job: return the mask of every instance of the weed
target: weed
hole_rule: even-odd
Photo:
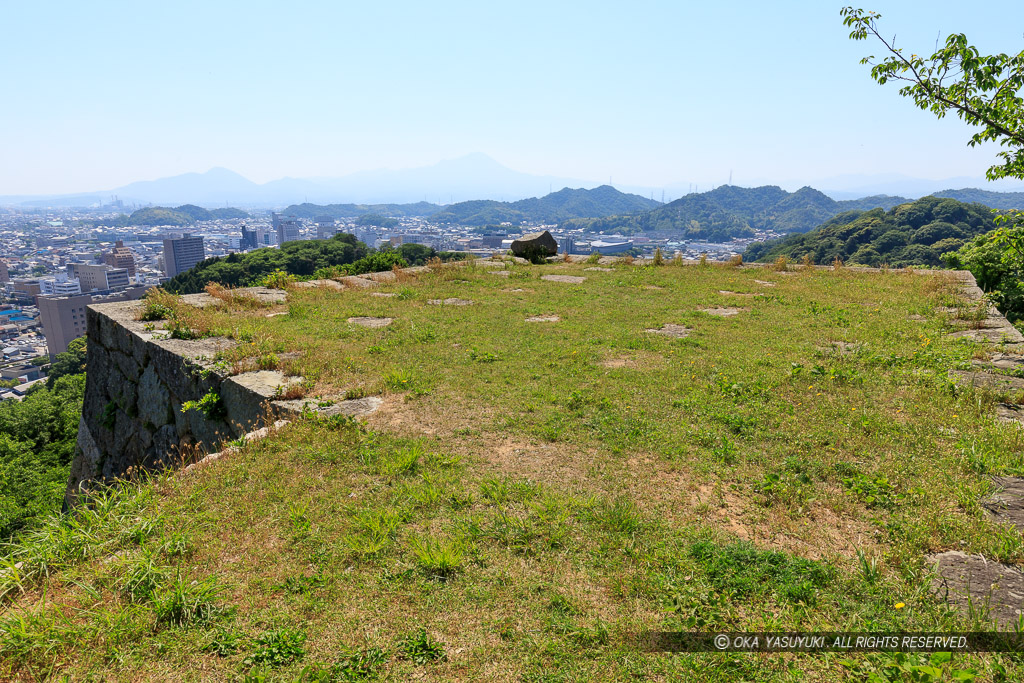
[[[302,630],[282,628],[277,630],[265,632],[254,639],[255,649],[244,661],[245,665],[250,666],[264,664],[274,668],[284,666],[294,661],[302,659],[305,654],[305,643],[307,636]]]
[[[223,587],[210,577],[201,581],[190,581],[179,574],[168,585],[157,592],[152,596],[153,609],[158,624],[173,626],[186,626],[205,623],[223,611],[216,605],[216,600],[223,591]]]
[[[244,644],[246,640],[245,636],[237,632],[221,628],[217,630],[202,647],[203,651],[222,657],[227,657],[237,652]]]
[[[483,363],[490,363],[498,360],[498,356],[492,352],[480,351],[474,347],[470,351],[470,359],[476,362]]]
[[[731,592],[740,597],[776,594],[793,602],[813,603],[819,590],[829,585],[835,576],[835,571],[830,565],[820,562],[793,557],[780,552],[761,550],[746,542],[739,542],[721,546],[709,541],[698,541],[691,546],[690,555],[701,564],[708,580],[718,590]]]
[[[463,563],[465,548],[463,543],[449,539],[417,538],[412,541],[411,546],[419,568],[431,577],[446,582],[463,569]]]
[[[187,401],[182,404],[182,412],[193,410],[200,412],[209,420],[223,420],[227,415],[226,408],[220,396],[214,389],[210,389],[202,398],[197,401]]]
[[[104,426],[107,429],[112,431],[115,426],[118,408],[117,404],[112,401],[106,404],[99,418],[100,424]]]
[[[417,665],[423,665],[436,662],[447,661],[447,656],[443,645],[428,635],[425,629],[419,629],[400,638],[397,645],[402,656]]]

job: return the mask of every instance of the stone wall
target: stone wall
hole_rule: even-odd
[[[233,376],[215,364],[217,353],[231,347],[235,342],[220,337],[195,340],[170,339],[137,320],[142,309],[141,301],[96,304],[87,308],[88,343],[86,388],[75,455],[67,488],[68,503],[91,482],[100,482],[128,476],[137,469],[156,470],[216,449],[219,445],[260,427],[269,415],[277,416],[301,410],[301,402],[274,402],[277,389],[302,380],[273,371],[250,372]],[[211,390],[220,396],[226,417],[212,420],[198,410],[182,410],[184,402],[201,400]],[[284,291],[255,288],[249,292],[269,301],[284,301]],[[208,294],[185,296],[187,302],[200,306],[212,303]]]

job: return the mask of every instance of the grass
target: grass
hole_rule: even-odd
[[[402,296],[377,298],[368,291],[292,290],[287,305],[261,309],[226,297],[223,309],[188,310],[164,300],[182,326],[199,334],[227,334],[239,341],[224,363],[254,369],[272,353],[308,380],[313,401],[382,394],[385,405],[365,422],[309,416],[186,477],[166,476],[111,491],[64,523],[56,522],[4,549],[1,570],[0,677],[132,680],[593,680],[848,681],[915,667],[920,659],[873,655],[767,657],[741,654],[655,655],[629,650],[630,634],[646,629],[966,630],[972,621],[940,604],[929,589],[925,553],[954,548],[1015,564],[1024,563],[1024,542],[984,517],[977,503],[989,493],[988,474],[1024,474],[1022,434],[990,417],[994,397],[950,384],[948,369],[969,367],[978,347],[946,339],[949,317],[934,310],[957,300],[943,276],[815,270],[789,263],[769,268],[681,267],[668,260],[660,267],[614,265],[612,272],[584,271],[588,264],[514,265],[506,278],[479,267],[445,269],[374,289]],[[1009,655],[957,656],[956,669],[976,669],[982,680],[1021,678],[1021,664]],[[393,317],[389,327],[366,330],[345,322],[355,316]],[[682,340],[647,332],[668,322],[694,329]],[[541,274],[583,275],[579,285],[544,281]],[[746,310],[721,319],[698,309],[731,306]],[[429,306],[436,298],[469,298],[472,306]],[[550,314],[561,322],[526,323],[529,316]]]

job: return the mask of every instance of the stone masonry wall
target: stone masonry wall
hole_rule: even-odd
[[[86,388],[76,450],[66,494],[69,504],[87,484],[124,477],[137,469],[156,470],[172,464],[183,456],[210,452],[226,440],[234,439],[261,426],[270,409],[275,416],[296,411],[289,403],[273,401],[277,389],[302,380],[274,371],[259,371],[232,376],[214,364],[217,353],[235,344],[230,340],[218,338],[183,340],[164,338],[167,334],[149,330],[137,319],[143,303],[132,301],[92,305],[87,308],[88,351]],[[182,411],[184,402],[201,400],[211,389],[219,394],[227,414],[224,420],[211,420],[198,410]],[[284,301],[284,291],[255,288],[253,294],[272,301]],[[208,305],[210,297],[202,294],[183,297],[194,305]]]

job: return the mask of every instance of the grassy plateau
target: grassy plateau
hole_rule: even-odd
[[[382,408],[362,420],[307,416],[187,474],[167,473],[112,489],[66,520],[57,519],[4,549],[0,577],[0,677],[13,680],[248,681],[463,680],[498,681],[846,681],[1023,680],[1024,664],[1016,655],[972,655],[647,653],[635,646],[634,635],[645,630],[994,631],[983,605],[963,615],[934,594],[928,554],[953,548],[1017,566],[1024,562],[1021,533],[987,520],[978,503],[994,489],[989,475],[1024,472],[1024,444],[1018,427],[995,421],[992,403],[1009,398],[955,386],[948,376],[992,348],[943,336],[955,328],[942,307],[963,307],[954,278],[942,273],[705,266],[510,262],[438,267],[368,289],[289,288],[288,304],[266,307],[218,291],[225,304],[197,310],[164,297],[178,333],[225,335],[239,342],[219,360],[235,371],[276,368],[304,378],[300,391],[314,405],[379,394]],[[347,321],[360,317],[391,317],[390,325],[370,329]],[[549,281],[550,275],[583,277],[583,282]],[[652,333],[668,325],[686,336]]]

